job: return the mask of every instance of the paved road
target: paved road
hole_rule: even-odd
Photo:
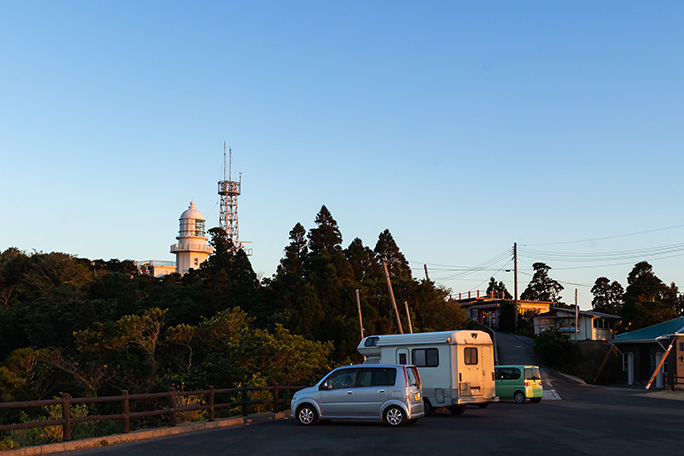
[[[331,423],[308,427],[299,426],[293,419],[226,428],[70,453],[75,456],[146,456],[286,455],[348,456],[354,454],[457,454],[503,456],[527,454],[552,454],[556,456],[637,456],[661,454],[671,456],[684,454],[684,441],[681,436],[684,428],[684,401],[663,399],[643,394],[642,390],[599,387],[584,385],[550,372],[549,378],[562,400],[542,400],[540,404],[507,402],[490,405],[487,409],[468,408],[464,415],[457,417],[444,412],[421,420],[416,424],[397,429],[374,423]],[[512,335],[511,343],[524,352],[529,342]],[[531,360],[519,353],[516,362],[525,363]],[[682,393],[672,393],[671,397],[682,398]]]
[[[464,415],[457,417],[444,412],[421,420],[416,424],[397,429],[374,423],[330,423],[307,428],[286,420],[208,431],[71,453],[80,456],[156,456],[197,455],[287,455],[348,456],[354,454],[458,454],[502,456],[528,454],[552,454],[556,456],[637,456],[661,454],[671,456],[684,454],[684,443],[680,437],[684,425],[684,401],[662,400],[642,396],[640,391],[588,387],[558,379],[555,384],[564,400],[522,404],[508,403],[491,404],[487,409],[469,408]]]
[[[534,352],[534,340],[528,337],[514,334],[498,332],[495,337],[497,347],[499,364],[523,364],[540,365]],[[561,400],[562,398],[553,385],[553,378],[559,374],[541,365],[542,382],[544,389],[543,400]]]
[[[523,336],[506,333],[498,332],[496,334],[497,349],[499,357],[499,364],[528,364],[539,365],[533,350],[534,343],[533,339]]]

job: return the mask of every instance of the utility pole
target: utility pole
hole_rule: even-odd
[[[518,328],[518,280],[517,251],[517,241],[514,245],[513,253],[514,259],[514,333]]]
[[[362,316],[360,300],[359,295],[359,290],[357,289],[356,288],[355,292],[358,311],[359,317],[360,330],[361,338],[362,340],[364,337],[364,329],[362,321]]]
[[[578,325],[579,320],[578,299],[578,291],[576,287],[575,292],[575,342],[579,341],[578,340],[578,334],[579,330]]]
[[[412,325],[409,309],[407,302],[408,301],[404,301],[405,308],[409,327],[410,334],[413,334]]]
[[[427,265],[425,264],[424,263],[424,268],[426,280],[429,282],[430,279],[429,278]]]
[[[396,320],[400,334],[404,334],[399,314],[394,296],[388,271],[386,263],[383,258],[383,266],[388,288],[388,291],[391,303],[393,307],[396,318]]]

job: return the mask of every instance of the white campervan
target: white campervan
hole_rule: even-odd
[[[421,378],[426,415],[433,414],[436,409],[447,408],[454,414],[459,415],[463,413],[467,404],[475,404],[483,408],[491,402],[498,402],[495,392],[494,365],[494,350],[491,338],[486,332],[475,330],[462,330],[425,333],[368,336],[361,340],[357,348],[360,353],[366,357],[365,363],[370,364],[382,363],[405,364],[412,364],[418,367]]]

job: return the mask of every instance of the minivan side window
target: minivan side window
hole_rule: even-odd
[[[389,386],[393,386],[396,381],[396,368],[363,368],[358,370],[358,386],[361,387]]]
[[[439,366],[438,348],[428,348],[426,349],[412,349],[412,361],[415,366],[420,367],[435,367]]]
[[[502,367],[500,368],[495,368],[495,376],[497,380],[516,380],[521,377],[519,368],[506,368]]]
[[[355,386],[357,373],[356,369],[345,369],[343,370],[337,371],[331,374],[325,381],[331,389],[349,388]]]
[[[477,348],[473,347],[465,347],[464,350],[464,363],[467,365],[477,365],[478,363],[478,353]]]

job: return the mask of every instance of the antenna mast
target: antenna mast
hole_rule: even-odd
[[[224,231],[226,240],[230,240],[232,244],[232,251],[235,252],[243,248],[243,243],[239,239],[238,214],[238,209],[237,198],[241,192],[241,172],[239,181],[232,181],[232,149],[228,148],[228,180],[226,180],[226,144],[224,140],[224,173],[223,180],[218,182],[218,193],[220,196],[220,205],[219,226]],[[247,249],[246,254],[251,255],[251,249]]]

